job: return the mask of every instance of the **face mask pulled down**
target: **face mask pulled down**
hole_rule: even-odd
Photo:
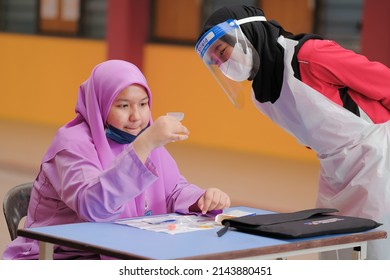
[[[138,135],[133,135],[131,134],[114,127],[115,126],[109,125],[108,124],[105,130],[106,134],[106,137],[120,144],[129,144],[133,142],[148,126],[143,129]]]

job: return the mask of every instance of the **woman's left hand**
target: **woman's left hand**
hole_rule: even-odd
[[[198,200],[195,204],[190,207],[190,211],[198,212],[202,212],[202,214],[205,214],[210,211],[215,210],[221,210],[230,207],[231,201],[229,196],[224,192],[217,188],[208,188],[205,192]]]

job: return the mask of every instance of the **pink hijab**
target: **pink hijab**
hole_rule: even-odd
[[[91,163],[95,164],[96,168],[103,171],[109,168],[118,154],[119,146],[126,146],[130,144],[111,143],[111,147],[105,133],[105,124],[111,105],[118,94],[125,88],[133,84],[137,84],[144,87],[149,97],[149,107],[151,103],[151,93],[144,76],[136,66],[128,62],[119,60],[109,60],[98,65],[94,68],[90,76],[80,87],[75,111],[77,115],[74,119],[59,129],[43,159],[42,164],[54,158],[61,150],[68,150],[86,159]],[[198,190],[188,191],[188,195],[181,195],[181,204],[174,198],[175,208],[162,202],[172,195],[176,196],[181,193],[172,191],[183,180],[175,161],[164,147],[159,147],[152,151],[148,159],[153,165],[158,178],[147,188],[149,205],[152,205],[153,214],[159,214],[188,208],[188,201],[195,200],[203,192]],[[133,200],[128,200],[120,217],[130,217],[143,215],[144,208],[145,194],[143,193]]]
[[[149,106],[151,106],[151,93],[144,76],[136,66],[126,61],[118,60],[109,60],[97,65],[93,70],[90,76],[79,88],[77,104],[75,109],[77,116],[67,124],[59,129],[51,145],[43,158],[43,162],[50,161],[60,151],[66,149],[80,149],[82,145],[82,153],[89,159],[89,153],[97,154],[100,160],[101,168],[107,168],[111,163],[115,157],[110,147],[105,134],[105,124],[111,105],[118,94],[125,88],[133,84],[137,84],[144,87],[149,97]],[[94,149],[91,145],[95,145]]]

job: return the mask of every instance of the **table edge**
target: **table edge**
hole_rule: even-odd
[[[375,231],[359,232],[341,236],[329,236],[328,238],[289,243],[287,244],[275,245],[250,249],[208,254],[204,255],[191,256],[177,259],[186,260],[224,260],[257,256],[262,255],[274,254],[322,247],[343,244],[355,243],[387,238],[387,232],[383,230],[373,230]],[[120,259],[143,260],[152,259],[130,253],[89,244],[53,236],[54,235],[32,232],[33,228],[28,229],[18,229],[17,234],[24,237],[50,243],[69,247],[77,249],[100,254]]]

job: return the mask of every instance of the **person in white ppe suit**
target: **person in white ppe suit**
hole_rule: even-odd
[[[275,21],[267,21],[262,10],[242,5],[222,8],[214,12],[207,20],[195,47],[196,51],[234,105],[240,107],[243,94],[240,90],[240,83],[247,80],[252,81],[252,101],[260,111],[293,136],[301,143],[316,152],[320,165],[317,206],[338,209],[339,214],[369,218],[383,224],[380,228],[390,233],[390,122],[390,93],[390,69],[382,64],[370,61],[363,56],[342,48],[337,44],[313,34],[294,35],[286,31]],[[390,240],[383,239],[368,242],[367,259],[390,259]],[[340,254],[339,258],[348,258],[351,256]]]

